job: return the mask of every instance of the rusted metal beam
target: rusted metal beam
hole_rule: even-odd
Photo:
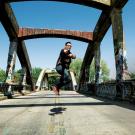
[[[27,74],[26,78],[27,84],[31,84],[32,88],[33,91],[34,89],[33,88],[32,73],[31,71],[32,69],[28,54],[25,44],[25,42],[20,40],[19,39],[19,43],[18,47],[17,52],[19,55],[18,55],[20,62],[22,66],[22,67],[26,67],[26,74]]]
[[[121,0],[119,1],[115,0],[112,2],[112,6],[111,10],[107,11],[102,11],[102,12],[96,25],[93,33],[93,42],[88,44],[88,45],[84,58],[81,69],[79,82],[82,82],[84,80],[85,76],[84,77],[85,67],[87,67],[87,65],[91,64],[91,63],[93,59],[95,54],[94,53],[98,46],[98,44],[99,46],[102,40],[103,40],[104,36],[108,30],[111,25],[111,17],[110,19],[111,13],[112,13],[114,8],[120,8],[120,9],[124,7],[124,6],[127,2],[129,0]]]
[[[85,78],[85,74],[86,66],[87,68],[89,64],[90,66],[94,56],[94,48],[95,50],[94,42],[90,42],[92,43],[89,43],[87,48],[86,51],[82,64],[80,74],[79,80],[79,84],[84,83]]]
[[[102,40],[104,36],[109,28],[111,24],[111,21],[109,16],[107,12],[103,11],[100,16],[95,28],[93,34],[93,42],[89,43],[87,48],[86,51],[82,65],[81,69],[79,82],[83,82],[83,81],[85,77],[84,74],[85,76],[84,71],[85,73],[85,67],[88,65],[90,65],[94,57],[95,53],[94,53],[98,46]]]
[[[26,67],[27,77],[26,78],[27,84],[31,85],[32,90],[34,90],[34,88],[32,87],[34,87],[32,79],[32,75],[31,71],[32,69],[31,65],[27,51],[27,49],[25,45],[25,42],[20,40],[19,39],[19,44],[17,50],[18,57],[22,67]]]
[[[9,4],[2,2],[0,4],[0,20],[8,35],[10,39],[10,40],[15,39],[17,38],[18,30],[19,30],[19,26],[18,25],[15,17],[11,7]]]
[[[5,3],[3,2],[5,1],[0,1],[0,20],[7,33],[9,37],[10,41],[15,40],[16,40],[20,43],[19,44],[17,47],[17,54],[19,59],[22,66],[23,67],[27,66],[25,67],[27,67],[28,77],[30,79],[27,79],[27,83],[31,85],[32,85],[34,84],[30,81],[32,81],[32,77],[30,73],[31,68],[29,59],[26,48],[25,49],[25,44],[23,42],[19,42],[18,39],[18,37],[19,27],[14,14],[10,5],[11,4]]]
[[[111,6],[114,7],[118,9],[122,9],[128,1],[129,0],[111,0]]]
[[[104,37],[104,36],[108,30],[111,25],[110,12],[112,11],[103,11],[100,16],[98,21],[95,27],[93,34],[93,41],[100,42],[101,42]]]
[[[123,80],[130,79],[129,73],[128,70],[127,61],[126,54],[126,50],[124,36],[123,26],[122,17],[122,11],[118,9],[114,10],[113,11],[113,12],[111,16],[112,22],[113,39],[114,45],[115,62],[116,70],[116,78],[117,82],[122,82]]]
[[[43,1],[51,1],[62,2],[66,2],[71,3],[78,4],[90,7],[96,8],[102,10],[106,10],[110,8],[111,4],[111,0],[40,0]],[[37,0],[4,0],[7,2],[15,2],[30,1],[39,1]]]
[[[18,38],[23,40],[35,38],[50,37],[68,38],[77,40],[85,42],[89,42],[93,40],[93,33],[91,32],[83,32],[79,31],[63,30],[59,30],[55,29],[57,30],[51,29],[44,29],[28,28],[19,28]]]

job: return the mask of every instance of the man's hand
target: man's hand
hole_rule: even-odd
[[[73,54],[72,59],[76,59],[76,55]]]
[[[76,55],[72,54],[67,55],[73,59],[77,58],[76,57]]]
[[[64,53],[67,53],[69,51],[66,49],[64,49]]]

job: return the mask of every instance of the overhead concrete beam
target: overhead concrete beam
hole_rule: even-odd
[[[40,0],[43,1],[48,1],[63,2],[72,3],[86,6],[91,7],[102,10],[106,10],[110,8],[111,4],[111,0]],[[39,1],[37,0],[4,0],[7,2],[16,2],[31,1]]]
[[[9,40],[16,39],[18,34],[19,28],[18,24],[14,15],[13,11],[11,7],[8,3],[1,2],[0,5],[0,20],[9,37],[11,39]]]
[[[29,28],[19,28],[18,38],[23,40],[36,38],[55,37],[64,38],[68,38],[81,41],[86,42],[91,42],[89,41],[93,40],[93,33],[91,32],[86,32],[76,31],[66,30],[50,29],[45,29]]]
[[[114,8],[120,8],[120,9],[124,7],[124,6],[127,2],[129,0],[124,0],[116,1],[118,0],[113,0],[112,6],[111,10],[107,11],[102,11],[102,12],[97,23],[93,32],[93,42],[88,44],[82,65],[81,69],[79,82],[83,82],[83,81],[85,77],[84,74],[85,76],[84,71],[85,73],[85,67],[87,67],[87,65],[91,64],[91,63],[93,59],[95,54],[94,53],[96,49],[97,49],[104,37],[104,36],[108,30],[111,25],[111,17],[110,19],[111,13],[112,13]]]

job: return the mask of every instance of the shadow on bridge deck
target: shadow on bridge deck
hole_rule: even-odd
[[[114,105],[124,108],[128,109],[133,110],[135,111],[135,105],[129,102],[130,101],[117,100],[113,100],[101,97],[93,96],[90,97],[93,98],[97,100],[99,100],[103,102],[108,102],[112,105]]]
[[[57,103],[57,105],[58,106],[80,106],[93,105],[91,106],[95,105],[93,106],[98,105],[113,105],[111,103],[103,102],[88,102],[78,103],[74,103],[70,102],[72,103]],[[0,108],[6,108],[21,107],[40,107],[55,106],[56,104],[54,103],[48,103],[46,104],[23,104],[9,105],[0,105]]]
[[[114,105],[125,108],[132,110],[135,110],[135,106],[134,105],[129,103],[130,102],[122,101],[116,101],[107,99],[100,97],[92,96],[88,95],[84,95],[77,93],[68,93],[68,92],[65,94],[61,94],[60,96],[56,96],[53,94],[47,94],[43,96],[44,95],[38,95],[38,94],[26,96],[16,97],[13,99],[11,100],[23,100],[32,99],[36,100],[41,99],[53,99],[57,98],[62,99],[78,99],[79,97],[79,99],[92,98],[96,100],[94,101],[88,102],[84,101],[82,103],[80,99],[80,102],[69,102],[70,101],[68,100],[68,102],[66,102],[57,103],[57,106],[61,107],[64,106],[64,107],[67,106],[95,106],[110,105]],[[26,104],[6,104],[0,105],[0,108],[14,108],[18,107],[16,108],[23,107],[41,107],[56,106],[56,103],[28,103]],[[56,112],[57,114],[57,109],[59,108],[56,108]]]

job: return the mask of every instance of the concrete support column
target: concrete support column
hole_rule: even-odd
[[[100,46],[99,44],[98,47],[96,51],[95,52],[95,84],[98,85],[100,83],[101,75],[100,73],[101,69],[100,61],[101,57]]]
[[[124,90],[122,81],[130,78],[128,72],[127,62],[126,55],[126,51],[124,39],[123,25],[122,20],[122,11],[118,9],[114,9],[111,15],[112,27],[113,34],[114,48],[115,57],[116,71],[116,97],[119,98],[123,98]]]
[[[74,73],[75,72],[69,71],[70,73],[71,78],[72,82],[72,86],[73,90],[77,90],[77,84],[76,79]]]
[[[90,65],[87,65],[85,68],[85,83],[88,83],[89,81],[89,75],[90,69]]]
[[[88,85],[89,79],[90,65],[87,64],[85,67],[84,73],[84,77],[83,82],[81,86],[81,89],[84,91],[88,91]]]
[[[24,67],[22,68],[21,79],[20,83],[23,87],[23,90],[26,90],[26,78],[27,74],[26,73],[26,68]]]
[[[95,84],[97,84],[98,85],[101,81],[101,61],[100,63],[101,59],[101,54],[100,49],[100,45],[98,45],[98,47],[96,51],[95,52]]]
[[[43,89],[44,91],[46,86],[45,79],[43,79],[41,85],[41,89],[40,87],[41,91]]]
[[[8,57],[7,65],[6,74],[7,75],[6,79],[6,83],[11,84],[13,83],[14,79],[14,72],[16,59],[17,45],[18,44],[17,41],[13,40],[15,41],[11,41],[10,43]],[[12,97],[12,91],[11,86],[10,84],[7,90],[4,94],[5,95],[9,97]]]
[[[127,63],[126,52],[125,44],[124,39],[123,25],[122,20],[122,11],[117,9],[114,9],[111,15],[112,27],[113,34],[114,48],[115,57],[116,71],[116,78],[117,82],[120,82],[124,80],[129,78]]]
[[[47,89],[46,88],[48,89],[48,76],[49,75],[45,74],[44,79],[43,79],[41,88]]]

